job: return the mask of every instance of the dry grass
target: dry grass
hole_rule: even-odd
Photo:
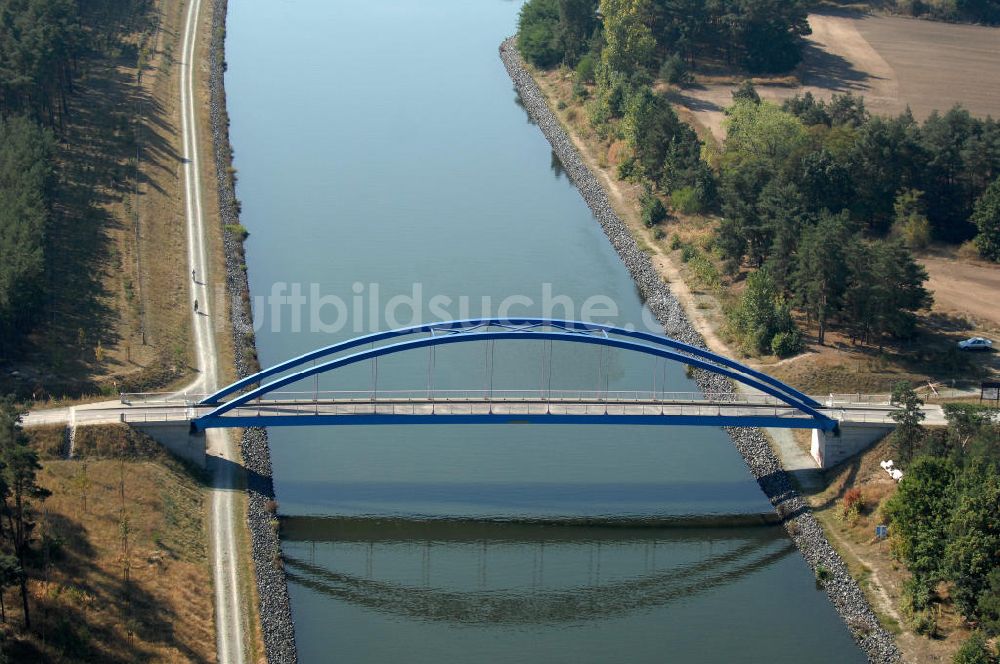
[[[44,460],[62,458],[66,455],[67,431],[66,427],[62,425],[47,425],[34,427],[27,431],[32,445],[38,453],[40,458]]]
[[[136,430],[123,425],[77,427],[74,450],[76,456],[82,458],[99,458],[153,459],[166,464],[176,463],[165,449],[150,437]]]
[[[10,629],[21,622],[13,591],[7,592],[8,628],[7,654],[13,661],[50,662],[210,662],[215,660],[215,641],[205,519],[205,490],[200,478],[159,452],[153,460],[140,454],[143,447],[154,448],[154,442],[132,440],[122,427],[108,427],[109,440],[132,445],[129,461],[97,457],[92,437],[85,438],[80,460],[46,460],[39,481],[54,494],[42,504],[38,535],[48,544],[48,564],[33,572],[31,583],[33,629],[27,636]],[[122,506],[128,525],[129,582],[123,582]]]

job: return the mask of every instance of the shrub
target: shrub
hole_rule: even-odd
[[[924,610],[916,613],[911,620],[912,627],[916,633],[930,637],[935,637],[938,631],[938,627],[936,618],[933,612],[928,610]]]
[[[651,192],[647,191],[642,196],[640,200],[641,204],[641,216],[643,223],[646,227],[652,227],[664,220],[667,216],[667,211],[660,198]]]
[[[641,175],[637,166],[637,162],[633,156],[628,156],[619,163],[617,170],[617,177],[621,180],[631,180]]]
[[[592,101],[588,106],[588,113],[591,125],[600,138],[606,138],[609,133],[609,129],[608,124],[614,116],[607,102],[599,98]]]
[[[698,255],[698,250],[693,246],[689,244],[685,243],[681,248],[681,258],[682,262],[687,263],[693,259],[694,257]]]
[[[857,506],[852,506],[841,513],[841,520],[849,526],[854,526],[857,522],[860,516],[860,512]]]
[[[675,233],[671,236],[669,248],[672,250],[676,250],[682,248],[683,244],[678,234]]]
[[[579,84],[586,83],[590,84],[595,83],[596,61],[592,53],[588,53],[580,59],[576,67],[576,82]]]
[[[931,228],[930,223],[926,216],[915,214],[898,220],[893,224],[892,231],[893,235],[900,238],[905,246],[910,249],[923,249],[931,242]]]
[[[705,287],[714,292],[721,293],[721,280],[718,271],[713,263],[702,253],[691,247],[695,252],[689,262],[689,266],[698,281]]]
[[[903,591],[902,606],[903,611],[912,618],[916,618],[917,615],[929,608],[935,596],[931,581],[924,577],[915,575],[904,581],[902,591]]]
[[[655,240],[661,240],[665,237],[665,233],[663,229],[658,227],[654,229],[653,234]]]
[[[680,55],[675,53],[666,59],[661,66],[659,72],[659,77],[671,84],[683,86],[693,83],[693,77],[689,71],[687,65],[684,60]]]
[[[954,664],[992,664],[996,661],[990,652],[984,635],[980,631],[975,631],[970,636],[962,645],[955,654],[952,660]]]
[[[691,186],[687,186],[675,190],[671,194],[671,204],[678,210],[686,214],[697,214],[705,211],[705,205],[695,188]]]
[[[848,490],[842,498],[841,511],[841,519],[846,523],[853,526],[857,521],[865,505],[864,497],[860,488],[855,487]]]
[[[842,499],[842,504],[844,511],[856,507],[860,510],[865,508],[865,500],[862,490],[858,487],[854,487],[846,491]]]
[[[779,332],[775,334],[770,343],[771,353],[780,358],[789,357],[798,353],[802,347],[802,336],[797,330]]]
[[[246,239],[249,234],[248,230],[241,224],[225,224],[225,230],[229,232],[234,236],[241,241]]]

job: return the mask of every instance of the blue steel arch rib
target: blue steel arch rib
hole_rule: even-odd
[[[731,359],[696,346],[679,341],[666,336],[601,324],[555,319],[467,319],[424,324],[373,333],[323,347],[290,359],[234,382],[202,400],[201,405],[218,405],[221,399],[242,389],[258,383],[271,376],[277,375],[327,356],[386,340],[423,333],[472,334],[478,329],[494,327],[517,330],[521,333],[535,335],[537,329],[548,327],[579,335],[599,333],[636,339],[671,348],[695,357],[705,359],[760,381],[794,398],[803,404],[815,408],[821,407],[815,400],[783,382]]]
[[[566,329],[556,323],[576,324],[574,322],[533,320],[531,332],[523,328],[489,331],[489,327],[510,327],[509,323],[485,322],[475,328],[486,328],[486,331],[469,331],[466,327],[458,334],[424,337],[372,348],[311,366],[260,386],[218,406],[195,421],[195,426],[201,428],[225,415],[229,411],[288,385],[312,376],[379,357],[417,349],[477,341],[500,340],[546,340],[588,344],[623,349],[687,364],[722,375],[759,390],[808,415],[825,429],[831,428],[835,422],[815,408],[811,399],[798,398],[796,391],[774,380],[762,381],[749,374],[752,370],[725,358],[728,362],[748,371],[738,371],[724,365],[712,363],[702,358],[680,353],[670,348],[671,344],[649,345],[607,336],[608,326],[592,326],[603,335],[584,334],[574,331],[535,331],[539,327]],[[384,339],[402,334],[390,335],[391,331],[359,338],[371,344],[371,337],[382,335]],[[283,365],[299,366],[307,360],[297,358]],[[678,343],[665,337],[650,336],[658,342],[667,341]],[[340,346],[342,351],[348,343],[353,347],[361,345],[352,340]],[[623,336],[634,336],[639,333],[621,330]],[[578,323],[591,331],[590,324]],[[714,359],[720,357],[703,350]],[[618,333],[618,327],[609,329]]]

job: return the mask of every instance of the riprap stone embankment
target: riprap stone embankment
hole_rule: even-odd
[[[261,427],[244,430],[241,442],[241,450],[247,481],[248,507],[248,524],[259,606],[259,614],[267,661],[273,664],[294,664],[298,660],[286,577],[282,564],[267,434]],[[227,0],[212,0],[212,32],[210,48],[210,103],[211,125],[221,222],[223,226],[227,293],[229,298],[236,374],[241,378],[255,373],[258,369],[242,234],[238,231],[239,209],[235,193],[235,184],[224,83],[225,60],[224,51]]]

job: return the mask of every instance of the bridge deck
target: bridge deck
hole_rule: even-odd
[[[630,392],[605,393],[585,392],[498,391],[491,396],[485,390],[438,392],[392,392],[375,394],[356,392],[320,393],[282,393],[279,398],[256,401],[199,423],[204,428],[224,426],[289,426],[313,424],[361,424],[388,423],[512,421],[529,422],[567,421],[650,424],[663,423],[682,424],[745,425],[807,428],[815,426],[815,420],[767,395]],[[74,408],[74,422],[79,425],[121,421],[130,423],[179,422],[201,419],[214,408],[196,403],[203,395],[149,395],[123,395],[123,403]],[[871,403],[842,403],[820,409],[825,415],[842,422],[891,423],[891,406]],[[65,418],[59,411],[35,411],[24,418],[27,426],[55,423]]]

